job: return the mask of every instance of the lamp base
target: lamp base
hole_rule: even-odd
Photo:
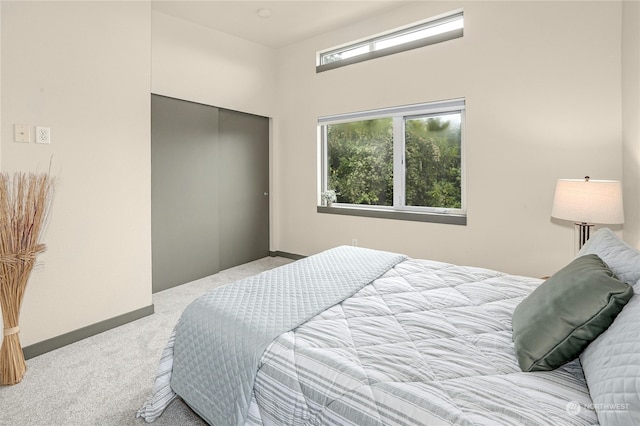
[[[580,223],[576,223],[574,224],[578,226],[579,235],[578,236],[578,242],[579,248],[580,250],[590,237],[590,231],[593,226],[594,228],[594,224],[590,224],[583,222]]]

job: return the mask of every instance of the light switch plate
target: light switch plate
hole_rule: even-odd
[[[38,126],[37,128],[36,126],[36,143],[43,144],[50,144],[51,142],[51,135],[50,128],[48,127],[42,127]]]
[[[14,141],[20,143],[28,143],[31,141],[30,136],[30,126],[23,124],[14,124]]]

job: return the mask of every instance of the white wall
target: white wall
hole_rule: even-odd
[[[1,47],[2,43],[2,8],[0,4],[0,82],[1,82],[2,76],[2,71],[1,73],[2,65],[2,56],[1,51],[2,51]],[[2,108],[1,106],[2,102],[0,100],[0,129],[0,135],[2,135],[2,119],[1,121]],[[2,157],[1,143],[0,144],[0,161]],[[1,90],[1,84],[0,85],[0,99],[1,100],[2,99]],[[0,323],[2,322],[1,315],[0,317]]]
[[[278,96],[276,89],[276,53],[274,49],[155,11],[152,11],[152,93],[272,118],[276,108]],[[270,217],[274,218],[275,213],[274,206],[278,195],[270,181]],[[270,157],[270,174],[278,168],[277,159],[271,152]],[[270,221],[270,234],[274,236],[275,220]],[[270,153],[274,143],[270,142]],[[272,241],[269,248],[274,249]]]
[[[46,171],[53,158],[52,173],[59,179],[50,222],[44,238],[49,250],[38,259],[43,263],[33,274],[27,289],[20,322],[22,344],[26,346],[151,305],[150,164],[150,7],[148,2],[8,2],[2,1],[1,122],[2,126],[1,171]],[[52,145],[18,144],[13,142],[13,123],[47,126],[51,128]]]
[[[640,3],[625,1],[622,6],[622,136],[623,180],[625,214],[624,239],[633,246],[640,249]]]
[[[621,47],[620,34],[621,4],[616,2],[413,2],[406,6],[365,22],[279,50],[279,109],[276,116],[275,155],[280,165],[274,173],[275,187],[278,194],[275,246],[282,251],[308,255],[357,238],[361,246],[397,251],[413,256],[488,267],[520,274],[544,276],[555,272],[573,257],[575,236],[571,223],[551,221],[550,214],[556,178],[582,178],[621,179]],[[465,159],[466,163],[468,226],[460,226],[331,215],[316,213],[317,162],[316,119],[324,115],[460,97],[467,98]],[[314,52],[458,8],[465,8],[465,33],[464,38],[316,74]]]
[[[275,80],[275,53],[273,49],[155,11],[152,11],[152,92],[158,94],[224,108],[265,116],[272,116],[276,99]]]

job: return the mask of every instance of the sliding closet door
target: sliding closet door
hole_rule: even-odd
[[[224,269],[264,257],[269,256],[269,118],[227,110],[219,109],[219,151],[220,157],[218,178],[220,201],[220,268]]]
[[[218,109],[209,106],[153,95],[151,107],[152,125],[151,137],[152,181],[151,187],[152,225],[152,271],[153,293],[219,272],[219,231],[218,222],[219,198],[217,181],[219,161],[218,148]]]
[[[221,270],[264,257],[269,255],[269,118],[262,117],[156,95],[152,95],[151,155],[152,161],[151,193],[152,217],[152,271],[153,293],[216,273]]]

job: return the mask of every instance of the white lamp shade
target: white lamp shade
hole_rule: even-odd
[[[624,223],[621,182],[609,180],[558,179],[557,183],[551,216],[558,219],[568,220],[579,222],[597,224],[620,224]]]

